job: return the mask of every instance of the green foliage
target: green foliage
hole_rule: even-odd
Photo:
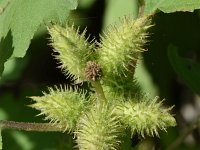
[[[133,135],[137,134],[144,138],[148,136],[159,136],[159,131],[162,130],[166,131],[168,127],[176,125],[176,121],[170,113],[171,108],[164,108],[162,100],[160,103],[158,98],[151,99],[145,96],[141,93],[134,75],[139,56],[145,50],[143,46],[146,44],[151,19],[145,17],[135,20],[128,18],[123,18],[120,23],[107,29],[101,38],[101,42],[89,42],[85,36],[86,29],[80,36],[78,30],[71,26],[63,26],[68,15],[69,10],[74,8],[76,2],[68,0],[61,0],[54,2],[49,2],[46,6],[47,0],[40,1],[6,0],[0,0],[0,31],[1,35],[0,52],[0,74],[3,70],[4,64],[11,56],[16,57],[24,56],[34,34],[40,25],[44,23],[53,22],[55,25],[49,27],[49,31],[51,35],[51,44],[54,48],[54,55],[60,63],[60,67],[66,76],[72,76],[79,81],[91,82],[93,87],[89,90],[95,90],[95,93],[87,93],[89,97],[82,91],[77,89],[57,87],[49,89],[49,93],[43,92],[44,96],[36,97],[30,97],[36,102],[31,106],[40,111],[40,115],[45,115],[45,120],[49,120],[55,127],[63,129],[63,131],[72,131],[76,137],[77,147],[81,149],[120,149],[123,133],[126,130]],[[186,83],[192,89],[198,93],[199,89],[194,79],[198,77],[199,73],[194,71],[199,69],[199,64],[193,61],[180,57],[174,47],[170,46],[168,52],[171,64],[176,72]],[[145,14],[152,14],[158,9],[166,13],[178,11],[192,11],[200,7],[199,1],[185,0],[166,1],[146,0]],[[161,76],[163,75],[157,72],[161,70],[156,70],[157,75]],[[13,37],[13,42],[14,50],[12,47],[12,35]],[[68,5],[62,5],[67,2],[71,4]],[[12,18],[13,14],[16,18]],[[188,72],[186,76],[184,72]],[[156,54],[155,56],[161,56]]]
[[[33,37],[35,33],[42,24],[46,24],[49,22],[53,22],[62,24],[66,23],[66,20],[71,9],[75,9],[77,5],[77,1],[75,0],[59,0],[55,1],[43,0],[33,0],[35,1],[29,0],[2,0],[0,4],[1,7],[3,7],[3,10],[0,15],[0,39],[7,36],[10,30],[13,37],[13,40],[9,43],[9,47],[12,47],[12,43],[13,42],[13,45],[14,49],[12,55],[12,57],[23,57],[25,54],[30,44],[30,42]],[[0,64],[4,64],[5,60],[0,60],[1,62]],[[4,44],[1,40],[0,45]],[[2,50],[5,51],[11,51],[9,50]],[[1,67],[0,70],[4,70]],[[10,55],[7,59],[11,57]]]
[[[9,32],[6,37],[1,39],[0,50],[0,75],[1,75],[4,69],[4,64],[7,60],[12,54],[13,50],[12,45],[9,43],[12,43],[12,39],[11,32]]]
[[[172,0],[174,1],[166,0],[145,0],[146,4],[145,10],[145,14],[150,14],[156,11],[157,9],[162,11],[166,13],[169,13],[179,11],[194,11],[194,9],[199,9],[200,7],[200,1],[198,0]]]
[[[133,1],[128,0],[118,1],[114,0],[110,0],[106,2],[106,6],[104,20],[103,26],[106,27],[110,25],[111,24],[116,23],[114,22],[118,21],[118,18],[122,18],[125,15],[131,14],[133,18],[136,18],[138,13],[138,2],[137,0]]]
[[[184,58],[178,55],[177,48],[173,45],[169,45],[168,50],[168,54],[170,62],[172,66],[177,74],[185,83],[189,87],[195,92],[199,94],[200,94],[200,86],[199,88],[200,82],[200,78],[199,80],[200,72],[200,64],[190,59]]]

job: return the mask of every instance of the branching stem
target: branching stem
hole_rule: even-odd
[[[98,97],[100,105],[102,106],[103,103],[107,103],[107,100],[104,94],[104,92],[102,87],[100,81],[91,81],[93,87],[94,87]]]
[[[64,129],[56,127],[49,123],[30,123],[22,122],[8,121],[0,120],[0,128],[3,129],[15,129],[27,131],[31,131],[44,132],[59,132],[64,131]]]

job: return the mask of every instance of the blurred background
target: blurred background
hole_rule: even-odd
[[[137,66],[136,71],[136,77],[143,91],[153,98],[159,95],[163,100],[165,97],[164,105],[169,106],[175,105],[172,111],[175,116],[178,125],[174,128],[170,128],[165,132],[160,132],[160,137],[148,138],[144,140],[140,140],[137,136],[133,137],[131,141],[132,149],[144,150],[165,149],[191,128],[191,124],[198,120],[200,113],[200,66],[199,62],[200,58],[200,10],[192,12],[181,12],[166,14],[159,12],[153,18],[154,27],[150,31],[150,36],[149,41],[145,48],[149,50],[144,53]],[[0,120],[8,120],[28,122],[43,122],[42,117],[36,117],[38,112],[27,106],[33,102],[27,97],[31,96],[42,95],[41,91],[45,91],[47,87],[60,84],[68,84],[72,81],[66,79],[66,78],[57,67],[58,64],[52,55],[52,49],[48,44],[48,40],[49,36],[46,31],[45,27],[41,27],[36,34],[25,57],[12,60],[6,63],[7,67],[0,81]],[[130,15],[136,18],[138,10],[138,1],[130,0],[80,0],[78,8],[72,12],[68,21],[73,22],[82,30],[87,27],[88,34],[91,38],[96,37],[99,41],[99,35],[108,25],[116,22],[125,15]],[[46,133],[28,132],[12,130],[6,130],[2,132],[3,140],[3,146],[5,150],[69,150],[74,149],[73,136],[66,133]],[[195,150],[200,149],[200,132],[199,127],[194,127],[184,139],[177,149],[184,150]]]

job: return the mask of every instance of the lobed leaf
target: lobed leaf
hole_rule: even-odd
[[[8,32],[8,33],[5,38],[2,38],[0,42],[1,42],[0,47],[0,75],[1,75],[4,69],[4,64],[9,58],[12,54],[13,53],[13,49],[12,44],[9,43],[12,43],[12,39],[11,32]]]
[[[157,9],[162,11],[166,13],[170,13],[178,11],[187,11],[191,12],[195,10],[196,9],[200,9],[200,1],[198,0],[145,0],[146,4],[145,9],[145,14],[149,14],[154,13]]]
[[[54,22],[62,24],[66,23],[67,18],[71,9],[75,9],[77,5],[77,0],[42,0],[4,0],[0,1],[0,7],[2,7],[2,10],[0,14],[0,39],[1,39],[7,35],[10,30],[13,37],[13,44],[14,50],[12,56],[13,57],[23,57],[25,54],[30,44],[32,38],[33,38],[34,34],[37,30],[42,24],[50,22]],[[12,42],[10,42],[10,47],[12,46]],[[1,41],[0,45],[3,44]]]

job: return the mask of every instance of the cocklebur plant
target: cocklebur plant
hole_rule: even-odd
[[[119,137],[123,135],[123,130],[126,128],[130,128],[132,134],[140,134],[142,137],[158,135],[159,130],[165,130],[169,126],[175,126],[175,119],[169,114],[169,109],[162,108],[162,102],[158,102],[158,97],[152,100],[145,96],[143,96],[136,92],[134,77],[135,66],[139,57],[140,53],[144,51],[143,47],[146,42],[148,28],[151,27],[149,17],[146,17],[135,20],[128,18],[122,19],[118,26],[110,27],[103,35],[100,44],[99,42],[95,48],[95,42],[89,43],[85,37],[85,31],[79,35],[78,30],[75,30],[74,26],[70,26],[62,27],[55,25],[49,28],[49,32],[51,36],[51,44],[54,48],[56,59],[60,60],[62,70],[63,70],[65,74],[69,74],[79,81],[86,81],[91,82],[95,92],[87,96],[83,91],[70,88],[62,88],[50,89],[49,94],[45,93],[43,97],[31,97],[36,102],[31,106],[41,111],[41,115],[46,115],[45,119],[50,121],[51,124],[64,131],[72,132],[75,134],[77,143],[80,149],[117,149],[121,142]]]
[[[151,136],[159,136],[159,131],[162,130],[166,131],[167,127],[175,126],[176,122],[174,118],[169,112],[172,108],[163,108],[163,102],[157,97],[151,100],[144,93],[142,95],[134,78],[134,74],[136,65],[141,53],[145,51],[144,46],[147,41],[148,33],[148,29],[152,26],[150,17],[143,17],[135,20],[130,17],[124,17],[119,23],[114,26],[110,26],[103,34],[100,42],[93,41],[89,42],[85,35],[86,29],[79,35],[79,30],[75,29],[74,25],[70,26],[62,27],[58,25],[53,25],[48,29],[51,36],[51,44],[54,49],[54,56],[60,63],[60,67],[67,76],[71,76],[78,82],[87,82],[92,84],[91,88],[94,92],[88,92],[77,87],[63,86],[53,88],[49,88],[49,93],[44,93],[44,96],[38,97],[31,97],[35,103],[30,106],[42,112],[38,115],[44,115],[46,120],[50,121],[50,125],[64,132],[66,131],[75,134],[77,146],[80,150],[114,150],[120,148],[121,140],[125,129],[129,129],[132,135],[138,134],[142,137]]]

